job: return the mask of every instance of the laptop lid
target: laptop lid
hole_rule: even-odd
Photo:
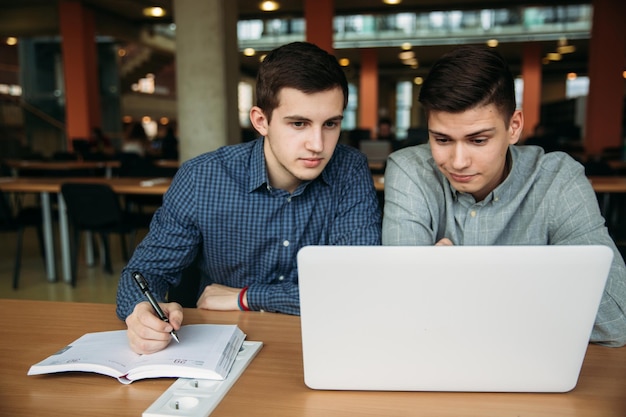
[[[315,389],[352,390],[524,392],[566,392],[576,385],[613,256],[611,249],[604,246],[416,246],[411,247],[371,246],[310,246],[299,250],[298,259],[304,374],[306,386]]]

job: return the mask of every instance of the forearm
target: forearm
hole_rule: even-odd
[[[246,292],[247,305],[249,309],[257,311],[261,310],[271,312],[275,312],[296,315],[300,315],[299,296],[298,284],[286,282],[285,283],[265,284],[254,284],[249,286]]]
[[[440,202],[428,204],[423,190],[415,183],[416,179],[410,178],[408,174],[395,164],[388,165],[385,177],[385,201],[382,234],[382,245],[398,246],[403,245],[430,245],[436,243],[437,239],[436,233],[433,227],[432,210],[438,210]]]
[[[608,233],[601,215],[593,192],[585,178],[579,183],[568,187],[569,192],[559,200],[566,203],[561,206],[567,210],[561,210],[554,216],[562,216],[558,223],[566,226],[559,228],[557,232],[550,236],[551,244],[566,245],[605,245],[612,249],[614,256],[605,288],[596,318],[590,341],[609,346],[622,346],[626,344],[626,267],[623,259],[613,240]]]
[[[146,274],[133,265],[129,264],[122,271],[118,285],[116,314],[121,320],[125,320],[131,314],[138,303],[146,300],[131,276],[133,272],[138,271],[147,276],[148,285],[157,302],[165,302],[167,292],[169,288],[169,284],[165,281],[157,278],[152,274]]]
[[[165,228],[160,220],[162,213],[156,212],[153,228],[135,250],[130,260],[123,270],[119,280],[117,296],[117,316],[123,320],[131,313],[138,302],[145,300],[138,288],[131,275],[135,271],[142,273],[148,282],[149,287],[158,302],[166,302],[166,295],[171,286],[176,286],[181,278],[181,272],[192,263],[198,250],[195,239],[187,239],[174,238],[181,235],[182,231]],[[194,233],[188,232],[185,236],[192,236]]]
[[[626,345],[626,290],[623,279],[621,281],[609,278],[596,318],[590,341],[612,347],[618,347]]]

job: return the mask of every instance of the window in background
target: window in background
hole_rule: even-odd
[[[566,98],[573,98],[583,96],[587,96],[589,88],[589,78],[586,76],[577,76],[570,78],[569,76],[566,81]]]
[[[407,132],[411,123],[411,114],[413,91],[413,81],[400,81],[396,86],[396,122],[395,131],[397,139],[403,139],[407,137]]]
[[[523,105],[523,95],[524,85],[523,80],[520,76],[514,80],[515,96],[517,109],[522,109]]]
[[[238,106],[239,118],[240,126],[245,128],[250,127],[251,123],[249,117],[250,110],[253,105],[253,88],[251,84],[242,80],[238,85]]]
[[[358,89],[353,83],[349,83],[348,87],[349,89],[348,105],[344,112],[344,117],[342,123],[342,130],[346,131],[349,130],[355,129],[357,125],[357,118],[358,96]]]

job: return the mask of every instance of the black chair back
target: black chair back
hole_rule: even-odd
[[[123,216],[121,206],[117,194],[112,190],[110,186],[105,184],[85,183],[66,183],[61,185],[61,191],[67,207],[68,217],[73,225],[81,230],[90,230],[99,231],[117,227],[122,222]]]

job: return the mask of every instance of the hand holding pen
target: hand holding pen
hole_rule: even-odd
[[[163,321],[169,323],[169,320],[162,310],[154,297],[150,291],[147,282],[140,272],[136,271],[132,273],[132,277],[138,285],[143,294],[144,294],[155,311],[158,317]],[[180,341],[174,329],[170,333],[176,342],[180,342]]]

